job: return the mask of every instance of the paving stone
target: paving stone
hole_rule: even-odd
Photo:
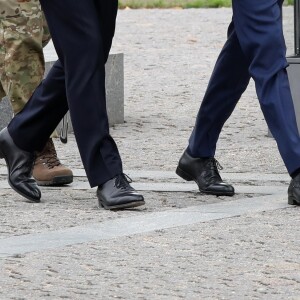
[[[9,101],[7,97],[6,97],[1,100],[3,101],[0,101],[0,130],[1,130],[5,127],[6,127],[8,123],[9,123],[13,116],[13,112]]]
[[[47,232],[38,234],[7,238],[2,240],[0,247],[0,258],[32,252],[64,247],[70,245],[91,242],[91,241],[111,239],[154,231],[204,222],[226,218],[230,218],[247,213],[256,212],[286,208],[288,205],[283,203],[284,195],[270,196],[252,198],[250,202],[248,198],[230,202],[214,204],[198,207],[191,207],[184,209],[154,213],[146,215],[129,218],[124,218],[107,222],[74,227],[54,232]]]

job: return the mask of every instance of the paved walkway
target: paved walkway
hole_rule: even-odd
[[[230,9],[173,10],[125,10],[119,12],[118,25],[112,53],[125,52],[125,122],[110,129],[117,142],[124,161],[124,169],[134,180],[133,185],[144,193],[147,205],[139,209],[112,212],[98,209],[94,188],[89,190],[73,135],[66,146],[55,141],[60,156],[64,163],[72,167],[76,176],[74,184],[64,188],[42,188],[43,198],[40,204],[27,203],[7,186],[5,165],[0,161],[0,269],[0,299],[240,299],[300,299],[300,260],[299,256],[300,238],[299,208],[288,206],[286,193],[289,180],[273,139],[267,136],[267,128],[257,101],[252,82],[223,131],[218,146],[217,158],[224,168],[223,177],[236,186],[237,194],[233,197],[218,197],[199,194],[195,184],[185,182],[174,174],[177,162],[185,147],[217,54],[222,46],[231,16]],[[289,54],[293,52],[293,8],[284,8],[285,32]],[[51,43],[45,50],[48,61],[56,58]]]

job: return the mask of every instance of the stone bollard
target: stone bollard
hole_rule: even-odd
[[[300,69],[300,57],[288,57],[287,60],[289,64],[289,66],[287,69],[290,85],[293,101],[296,117],[298,129],[298,132],[300,132],[300,87],[299,83]]]
[[[107,104],[107,109],[109,121],[110,126],[116,124],[124,123],[124,55],[121,53],[117,54],[110,54],[106,66],[106,82]],[[13,115],[13,112],[8,99],[5,97],[0,103],[0,130],[7,126]],[[45,74],[47,74],[54,62],[46,62],[46,67]],[[68,133],[73,131],[72,125],[70,119],[69,113],[67,113],[67,117],[69,121]],[[60,132],[62,121],[57,128],[57,132]]]
[[[13,113],[11,105],[9,99],[6,97],[1,100],[3,101],[0,101],[0,130],[1,130],[5,127],[6,127],[8,123],[9,123],[13,116]]]
[[[289,65],[287,68],[287,71],[292,95],[296,118],[298,130],[299,134],[300,132],[300,87],[299,83],[300,73],[300,57],[294,56],[290,56],[292,57],[287,57],[287,61]],[[268,130],[268,135],[269,137],[273,137],[269,129]]]

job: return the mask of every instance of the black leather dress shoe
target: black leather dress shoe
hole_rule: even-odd
[[[24,151],[17,147],[13,141],[6,127],[0,133],[0,158],[4,158],[6,162],[8,170],[8,182],[11,187],[18,193],[29,200],[35,202],[40,202],[41,193],[34,179],[31,178],[32,174],[32,170],[34,162],[34,154],[29,152]]]
[[[223,181],[219,173],[218,168],[222,168],[215,158],[193,158],[185,151],[182,156],[179,162],[178,166],[176,170],[177,175],[188,181],[194,180],[197,184],[200,191],[207,194],[230,196],[234,196],[234,187],[224,182]]]
[[[300,175],[299,173],[296,177],[291,180],[288,190],[288,204],[293,205],[300,205]]]
[[[137,193],[130,185],[131,179],[124,174],[121,174],[108,181],[101,186],[98,187],[97,192],[97,196],[99,201],[99,205],[107,209],[121,209],[137,207],[146,204],[142,195]]]

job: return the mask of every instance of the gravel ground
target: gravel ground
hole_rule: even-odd
[[[32,253],[0,260],[0,299],[236,299],[300,299],[299,256],[299,208],[291,207],[263,213],[250,213],[239,217],[213,221],[138,235]],[[119,12],[117,28],[112,53],[125,53],[125,123],[113,126],[110,131],[117,143],[123,159],[125,170],[174,171],[179,158],[185,148],[214,63],[226,37],[227,26],[231,18],[231,9],[221,9],[157,10],[123,10]],[[202,195],[197,192],[144,192],[147,206],[134,210],[112,212],[98,209],[94,190],[78,190],[71,187],[59,188],[43,188],[43,200],[41,204],[29,204],[9,189],[0,188],[0,216],[1,220],[0,239],[32,233],[38,233],[134,216],[219,202],[233,202],[241,198],[260,196],[256,194],[238,194],[231,198]],[[266,135],[268,131],[257,100],[252,82],[223,129],[218,146],[217,157],[227,173],[242,174],[287,174],[279,154],[274,140]],[[74,169],[82,168],[74,137],[70,135],[70,142],[66,146],[55,140],[59,155],[64,163]],[[293,8],[284,7],[285,34],[289,53],[293,53]],[[248,185],[288,186],[286,181],[278,180],[260,182],[237,180],[233,183]],[[132,178],[138,182],[184,183],[180,178]],[[51,43],[45,51],[48,60],[53,60],[56,56]],[[76,177],[75,182],[85,181],[84,177]],[[6,178],[2,173],[0,182]],[[0,167],[5,167],[1,160]]]

